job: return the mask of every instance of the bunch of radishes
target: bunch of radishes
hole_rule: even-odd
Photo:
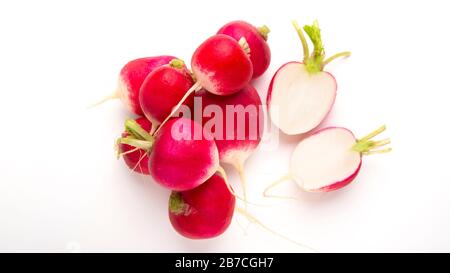
[[[256,89],[250,84],[251,80],[263,74],[270,64],[270,50],[266,41],[269,30],[266,26],[257,28],[243,21],[233,21],[220,28],[217,34],[207,39],[197,48],[192,57],[190,71],[182,60],[171,56],[161,56],[137,59],[126,64],[120,74],[118,88],[115,97],[119,97],[130,111],[141,117],[134,119],[128,119],[125,123],[125,131],[117,141],[118,153],[132,170],[152,177],[155,182],[172,191],[169,202],[169,214],[172,225],[179,233],[189,238],[209,238],[217,236],[224,232],[230,224],[235,208],[235,195],[227,181],[225,173],[219,163],[227,163],[236,167],[244,182],[243,165],[245,161],[258,145],[261,139],[262,123],[262,111],[254,112],[259,127],[254,136],[250,136],[251,131],[244,127],[244,138],[236,138],[235,126],[228,129],[227,125],[238,117],[225,115],[219,117],[206,114],[211,105],[225,113],[227,106],[253,106],[259,110],[262,103]],[[252,115],[243,115],[247,128],[252,122]],[[196,119],[189,114],[197,110],[202,114]],[[235,134],[231,139],[225,136],[230,130]],[[217,126],[222,126],[221,137],[217,133]],[[194,100],[201,100],[200,105],[195,104]]]
[[[243,183],[244,203],[247,199],[243,166],[246,160],[260,143],[264,114],[260,111],[246,113],[240,117],[244,120],[243,136],[237,137],[237,115],[219,115],[210,109],[213,107],[226,114],[229,106],[241,106],[238,111],[246,111],[244,107],[251,106],[259,109],[262,104],[258,93],[249,82],[264,73],[269,66],[271,57],[269,46],[266,42],[269,30],[266,26],[257,28],[243,21],[233,21],[220,28],[217,34],[204,41],[193,54],[190,71],[182,60],[171,56],[161,56],[136,59],[126,64],[121,71],[117,91],[113,97],[119,97],[129,110],[140,117],[126,120],[125,131],[117,141],[118,153],[132,170],[150,176],[162,186],[172,191],[169,201],[169,218],[174,228],[185,237],[198,239],[215,237],[224,232],[230,224],[235,208],[236,196],[228,182],[221,163],[230,164],[236,168]],[[267,99],[268,113],[273,123],[283,132],[290,135],[310,133],[323,121],[333,106],[337,88],[335,77],[322,70],[329,62],[339,57],[350,56],[348,51],[326,58],[317,22],[302,29],[294,22],[294,26],[302,43],[304,54],[304,62],[289,62],[282,66],[274,75],[269,87]],[[351,131],[344,128],[328,127],[311,134],[298,144],[292,156],[290,173],[267,188],[265,192],[282,181],[293,179],[306,191],[331,191],[345,186],[355,178],[360,168],[362,155],[389,151],[390,149],[375,149],[389,143],[389,139],[373,142],[372,137],[384,131],[384,127],[361,139],[356,139]],[[303,30],[308,35],[314,47],[311,54]],[[244,212],[255,223],[255,218]],[[253,132],[250,128],[256,126],[257,130]],[[219,126],[221,134],[217,134]]]

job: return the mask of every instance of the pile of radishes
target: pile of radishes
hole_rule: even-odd
[[[235,209],[236,197],[220,164],[225,163],[234,166],[240,176],[243,186],[243,202],[247,204],[246,181],[243,169],[244,163],[260,144],[264,121],[264,112],[260,111],[262,104],[258,91],[251,85],[252,80],[262,75],[270,65],[271,53],[266,41],[269,30],[266,26],[258,28],[244,21],[233,21],[220,28],[217,33],[200,44],[193,54],[189,69],[181,59],[168,55],[142,58],[130,61],[121,70],[116,93],[111,98],[120,98],[126,107],[139,117],[125,121],[125,130],[116,142],[118,155],[122,157],[129,168],[139,173],[150,176],[156,183],[172,191],[168,203],[169,219],[176,231],[186,237],[196,239],[212,238],[223,233],[230,225]],[[303,30],[294,24],[303,46],[304,62],[289,62],[282,66],[273,77],[268,90],[267,103],[268,113],[273,123],[284,133],[291,135],[309,133],[320,124],[332,108],[336,94],[337,85],[333,75],[323,71],[324,66],[337,57],[348,56],[348,52],[340,53],[326,59],[317,23],[303,27],[315,47],[311,54]],[[368,136],[358,140],[347,128],[328,127],[315,132],[299,143],[292,156],[290,173],[268,187],[264,194],[268,196],[267,190],[282,181],[292,178],[306,191],[331,191],[347,185],[355,178],[360,168],[362,155],[377,152],[385,152],[389,149],[377,150],[375,148],[388,144],[390,140],[372,141],[372,137],[381,132],[385,127]],[[234,109],[234,115],[227,114],[231,105]],[[244,212],[247,217],[255,222],[255,218]],[[237,128],[242,120],[243,130]],[[246,111],[252,107],[258,111]]]

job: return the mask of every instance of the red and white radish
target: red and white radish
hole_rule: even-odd
[[[145,150],[149,155],[149,172],[155,181],[166,188],[178,191],[183,191],[192,189],[200,185],[213,175],[217,170],[219,166],[219,159],[217,147],[212,137],[205,132],[200,124],[192,120],[184,118],[173,118],[164,125],[157,134],[153,136],[149,134],[141,133],[142,129],[139,125],[132,120],[126,120],[127,131],[134,134],[142,135],[143,139],[130,138],[126,137],[118,140],[119,144],[127,144],[131,146]]]
[[[294,180],[301,189],[310,192],[326,192],[339,189],[354,181],[361,168],[363,156],[376,153],[385,153],[391,151],[391,148],[379,148],[390,143],[390,139],[384,139],[377,142],[371,139],[385,130],[385,126],[383,126],[361,139],[356,139],[354,135],[350,130],[340,127],[328,127],[320,130],[309,136],[300,142],[295,149],[292,155],[290,165],[290,173],[268,187],[264,193],[267,197],[267,191],[271,188],[280,183],[287,180]]]
[[[192,57],[191,63],[191,67],[198,82],[201,86],[213,94],[222,95],[229,95],[239,91],[251,80],[253,72],[252,64],[247,52],[242,47],[243,43],[247,47],[249,47],[244,37],[239,42],[229,36],[221,34],[218,34],[211,37],[204,42],[197,48]]]
[[[234,213],[235,203],[235,197],[230,190],[224,177],[218,172],[201,185],[191,190],[179,192],[177,191],[172,192],[169,202],[169,216],[171,224],[177,232],[185,237],[192,239],[206,239],[216,237],[220,235],[229,227]]]
[[[224,34],[229,36],[233,38],[238,41],[243,37],[245,38],[247,42],[251,52],[250,57],[251,63],[252,61],[253,70],[252,79],[256,78],[262,75],[266,71],[270,64],[271,58],[271,54],[270,49],[266,41],[267,41],[270,30],[267,26],[263,26],[258,28],[244,21],[233,21],[220,28],[217,34]]]
[[[92,106],[98,105],[108,100],[119,98],[129,111],[137,115],[142,116],[143,114],[139,101],[139,92],[142,84],[147,76],[155,69],[163,65],[169,64],[171,60],[176,58],[172,56],[163,55],[161,56],[138,58],[127,63],[121,70],[119,75],[117,89],[112,95],[107,97]]]
[[[325,59],[325,52],[322,43],[320,31],[317,20],[311,26],[307,25],[303,28],[311,40],[314,46],[313,52],[309,55],[309,49],[304,34],[295,21],[293,23],[302,43],[304,56],[303,62],[289,62],[281,66],[274,75],[270,84],[267,97],[267,102],[269,114],[273,123],[285,134],[292,135],[307,133],[319,125],[324,119],[330,111],[334,103],[337,89],[337,84],[335,79],[330,73],[323,71],[324,67],[333,60],[339,57],[346,57],[350,55],[350,52],[342,52]]]
[[[123,157],[126,164],[131,170],[147,175],[149,174],[148,161],[148,154],[145,150],[141,149],[125,144],[119,143],[118,150],[119,154],[118,155]],[[152,128],[152,123],[143,117],[139,118],[135,119],[135,121],[145,133],[149,134]],[[122,134],[122,138],[132,138],[142,140],[146,140],[140,135],[135,133],[132,136],[132,132],[126,130]],[[139,132],[143,132],[140,129]],[[127,125],[124,126],[127,127]]]
[[[218,148],[220,161],[231,165],[235,167],[239,174],[243,184],[244,198],[247,202],[246,185],[246,181],[243,167],[246,160],[254,151],[260,142],[262,135],[264,123],[264,117],[261,100],[255,88],[249,84],[239,92],[228,96],[218,96],[204,90],[199,91],[196,95],[194,106],[194,117],[201,116],[204,130],[214,137],[216,144]]]
[[[191,61],[191,66],[193,74],[197,81],[185,94],[171,112],[161,124],[162,125],[169,120],[187,98],[194,92],[203,88],[214,94],[223,96],[232,94],[238,92],[248,84],[252,77],[253,69],[251,61],[249,57],[250,50],[244,36],[238,41],[226,35],[221,34],[217,34],[204,41],[196,50],[193,55]]]
[[[194,83],[194,81],[188,69],[185,67],[184,62],[178,59],[172,59],[169,64],[161,66],[157,68],[149,74],[143,83],[140,90],[139,99],[142,110],[144,114],[151,122],[155,128],[170,114],[173,108],[181,99]],[[193,103],[193,94],[182,103],[188,107],[192,107]]]

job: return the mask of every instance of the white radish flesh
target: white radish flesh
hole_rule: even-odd
[[[371,139],[385,130],[385,126],[383,126],[361,139],[356,139],[354,135],[350,130],[340,127],[328,127],[320,130],[309,136],[299,143],[292,154],[290,165],[290,171],[288,175],[284,176],[265,189],[264,195],[268,197],[281,197],[267,194],[268,190],[286,180],[294,180],[301,189],[310,192],[326,192],[339,189],[349,184],[355,179],[361,168],[363,155],[390,152],[391,148],[378,149],[390,143],[390,139],[384,139],[377,142]]]
[[[270,117],[275,125],[286,134],[291,135],[306,133],[319,125],[329,112],[334,102],[336,95],[337,85],[334,78],[331,74],[322,71],[312,74],[307,71],[304,63],[292,62],[283,66],[276,72],[271,85],[271,95],[268,104],[270,105],[269,110]]]

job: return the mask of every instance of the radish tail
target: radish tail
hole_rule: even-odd
[[[110,100],[117,99],[121,98],[119,93],[118,90],[113,93],[100,100],[99,101],[88,106],[87,109],[91,109],[106,102]]]
[[[299,246],[310,250],[314,252],[319,252],[319,251],[313,248],[298,242],[292,239],[273,230],[265,225],[255,217],[242,208],[236,207],[235,210],[242,215],[248,219],[251,223],[255,223],[267,231],[281,238]]]
[[[224,179],[228,189],[233,196],[239,200],[243,201],[245,205],[246,204],[247,204],[260,207],[267,207],[272,205],[260,204],[250,202],[244,198],[243,198],[236,194],[229,183],[228,178],[224,169],[220,166],[219,166],[217,170],[221,175]]]
[[[290,196],[286,196],[274,195],[268,194],[269,190],[277,186],[282,183],[287,181],[292,180],[291,174],[290,176],[289,174],[280,178],[271,184],[265,189],[263,193],[264,197],[276,198],[285,199],[290,199],[297,200],[297,198],[295,197]]]
[[[239,176],[241,182],[243,195],[244,199],[244,207],[246,211],[247,209],[248,198],[247,189],[247,182],[245,173],[243,165],[240,161],[236,161],[236,163],[232,164],[233,166],[236,170]]]
[[[156,130],[153,135],[155,135],[162,127],[173,115],[179,108],[188,97],[194,92],[200,89],[201,87],[200,83],[198,82],[196,82],[185,94],[178,103],[172,110],[171,112],[159,126]]]

